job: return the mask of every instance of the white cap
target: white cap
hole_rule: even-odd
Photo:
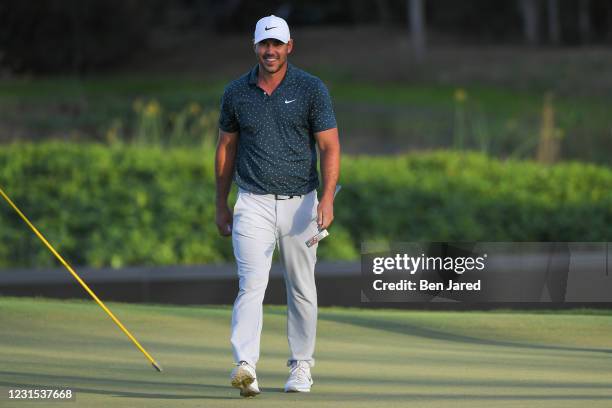
[[[266,39],[271,38],[276,39],[286,44],[290,39],[290,31],[287,22],[283,19],[274,15],[270,15],[262,18],[257,22],[254,34],[254,44]]]

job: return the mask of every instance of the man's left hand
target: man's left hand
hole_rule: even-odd
[[[327,198],[323,197],[319,203],[317,209],[317,223],[320,230],[326,229],[330,226],[333,221],[334,217],[333,206],[333,197]]]

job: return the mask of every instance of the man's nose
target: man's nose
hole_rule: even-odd
[[[264,50],[265,48],[265,52],[273,52],[278,47],[272,42],[267,42],[265,45]]]

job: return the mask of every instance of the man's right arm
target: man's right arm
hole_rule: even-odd
[[[219,135],[215,160],[216,190],[216,224],[220,234],[224,236],[230,236],[233,216],[227,202],[231,186],[235,163],[239,132],[231,133],[219,129]]]

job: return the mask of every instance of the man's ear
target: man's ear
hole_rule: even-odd
[[[292,52],[293,46],[293,39],[290,39],[287,44],[288,54]]]

